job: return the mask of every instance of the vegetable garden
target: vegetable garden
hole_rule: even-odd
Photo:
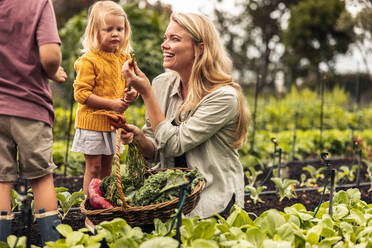
[[[319,153],[320,132],[317,126],[309,125],[315,116],[303,114],[301,121],[297,118],[297,129],[289,124],[296,119],[282,120],[283,124],[273,125],[263,125],[265,117],[270,120],[283,115],[280,111],[288,112],[289,107],[302,99],[312,99],[303,95],[316,94],[305,90],[292,92],[280,100],[273,100],[263,108],[270,109],[272,104],[277,106],[269,115],[267,110],[257,126],[254,152],[250,151],[251,143],[249,142],[239,150],[246,177],[245,204],[244,209],[234,206],[230,216],[226,218],[219,216],[205,220],[200,220],[183,216],[179,239],[184,247],[370,247],[372,234],[371,182],[372,178],[371,145],[372,135],[367,123],[360,119],[355,129],[344,123],[345,119],[350,122],[358,120],[355,115],[370,119],[369,108],[362,108],[357,112],[351,112],[344,108],[338,111],[349,118],[340,118],[335,114],[326,112],[326,123],[338,123],[336,128],[327,127],[323,131],[323,153]],[[84,227],[84,217],[78,205],[84,200],[82,190],[82,175],[84,168],[84,160],[80,154],[68,152],[69,142],[62,138],[68,135],[56,131],[67,129],[70,111],[56,110],[57,124],[55,131],[54,160],[59,166],[55,176],[55,184],[57,188],[60,211],[63,217],[63,225],[58,228],[64,238],[50,245],[50,247],[70,247],[75,245],[105,247],[106,244],[110,246],[139,247],[155,246],[178,247],[175,224],[171,229],[172,218],[165,222],[154,220],[154,230],[145,225],[139,227],[131,226],[123,219],[106,220],[97,226],[97,234],[93,235]],[[13,226],[13,233],[19,237],[27,235],[27,229],[22,221],[22,202],[14,191],[13,202],[17,224]],[[140,105],[132,105],[125,114],[127,121],[141,126],[144,118],[144,107]],[[327,109],[334,109],[335,99],[344,99],[342,103],[337,102],[337,106],[346,106],[348,98],[343,90],[337,89],[328,93],[333,100],[327,103]],[[135,157],[134,152],[127,157],[128,149],[120,157],[120,163],[124,169],[127,164],[139,163],[126,159]],[[37,227],[31,226],[33,244],[40,246]],[[26,245],[24,237],[17,241],[18,245]],[[306,110],[306,101],[302,101],[302,106]],[[15,242],[15,235],[9,245]],[[72,111],[72,122],[74,119],[74,111]]]
[[[63,41],[63,65],[69,75],[70,84],[62,88],[54,87],[56,124],[53,129],[54,135],[53,159],[58,167],[54,175],[54,179],[62,222],[57,228],[63,237],[59,241],[47,243],[47,247],[204,247],[244,248],[255,247],[263,248],[276,247],[372,247],[372,106],[370,101],[357,101],[360,92],[354,96],[342,86],[323,87],[324,79],[319,87],[289,87],[286,93],[260,92],[251,87],[245,87],[245,93],[252,115],[252,122],[246,144],[238,150],[245,174],[245,206],[233,205],[231,212],[223,216],[218,214],[208,219],[191,218],[181,214],[181,208],[187,198],[185,192],[191,194],[202,177],[196,172],[174,172],[170,174],[146,175],[146,179],[134,177],[141,175],[135,165],[142,163],[133,147],[127,146],[118,159],[119,167],[115,163],[111,176],[95,186],[109,202],[118,205],[125,204],[116,183],[116,168],[119,168],[121,181],[127,186],[123,192],[129,205],[142,206],[176,200],[168,218],[162,220],[155,218],[150,225],[130,223],[119,215],[114,218],[97,217],[96,233],[91,233],[84,225],[85,215],[82,211],[81,204],[89,211],[93,210],[85,200],[82,190],[84,169],[84,155],[70,151],[74,128],[76,105],[72,99],[73,63],[79,54],[79,41],[85,22],[86,12],[82,11],[70,18],[60,29],[60,35]],[[151,79],[161,71],[161,52],[158,47],[170,14],[165,11],[157,12],[156,8],[140,9],[135,2],[125,5],[129,20],[132,20],[134,47],[139,64],[143,65],[144,71]],[[8,240],[8,244],[0,243],[0,247],[40,247],[41,243],[38,229],[30,214],[33,210],[32,191],[21,191],[12,190],[12,209],[15,213],[12,229],[12,235]],[[144,123],[145,108],[139,98],[124,114],[127,122],[141,127]],[[260,72],[257,68],[257,87],[261,79]]]

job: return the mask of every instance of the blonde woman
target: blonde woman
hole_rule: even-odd
[[[90,181],[94,178],[103,178],[111,174],[113,156],[115,152],[116,133],[111,130],[110,123],[104,115],[98,115],[94,113],[98,110],[105,110],[123,113],[128,107],[128,103],[133,101],[136,97],[137,93],[135,90],[127,91],[125,80],[121,74],[121,69],[125,61],[129,60],[131,30],[126,14],[120,5],[112,1],[99,1],[92,5],[89,12],[88,23],[83,38],[83,43],[84,53],[75,63],[75,68],[77,75],[73,85],[74,89],[74,96],[78,104],[76,115],[75,126],[76,130],[71,151],[83,153],[85,158],[85,171],[83,185],[84,194],[88,196],[88,188]],[[91,229],[92,224],[86,217],[86,226]]]
[[[187,167],[192,168],[197,167],[206,180],[206,184],[201,195],[201,199],[195,209],[191,212],[191,216],[209,217],[216,213],[224,211],[235,193],[237,203],[244,207],[244,188],[243,169],[240,162],[237,149],[245,143],[249,121],[249,113],[240,86],[232,81],[232,64],[222,45],[214,26],[211,21],[202,15],[174,13],[166,30],[161,48],[163,52],[163,67],[168,70],[154,79],[152,85],[147,78],[135,64],[133,73],[129,63],[125,63],[122,71],[125,78],[142,96],[146,109],[146,123],[142,130],[132,125],[125,126],[128,133],[121,135],[124,143],[135,142],[140,148],[145,158],[152,161],[159,161],[159,168]]]

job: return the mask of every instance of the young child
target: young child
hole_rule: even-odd
[[[98,1],[90,7],[89,12],[88,23],[83,36],[83,46],[85,54],[80,57],[75,63],[75,68],[77,75],[74,84],[74,96],[78,104],[75,122],[76,131],[71,151],[84,153],[86,165],[83,184],[83,190],[86,196],[88,196],[88,188],[90,181],[94,178],[103,178],[111,174],[113,155],[115,154],[116,134],[111,128],[108,118],[104,114],[99,114],[100,110],[113,111],[121,114],[128,108],[128,104],[137,98],[137,90],[128,90],[126,83],[121,73],[121,69],[125,61],[131,58],[129,54],[131,49],[130,42],[131,29],[126,14],[120,5],[112,1]],[[92,226],[90,221],[86,217],[86,225]]]

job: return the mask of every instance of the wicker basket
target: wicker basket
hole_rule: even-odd
[[[179,203],[179,198],[178,198],[162,203],[144,206],[131,206],[126,203],[121,182],[119,157],[120,155],[120,138],[122,129],[118,129],[118,137],[115,156],[116,164],[116,172],[117,184],[120,196],[123,203],[123,206],[106,209],[92,209],[88,199],[86,199],[81,203],[80,208],[81,212],[85,215],[96,225],[103,221],[108,221],[118,217],[126,220],[129,225],[134,226],[138,226],[152,224],[155,218],[158,218],[164,222],[169,219],[171,215],[175,213]],[[191,194],[187,196],[182,209],[183,214],[189,214],[195,207],[199,201],[201,192],[204,184],[204,180],[201,180],[194,189]],[[173,168],[172,170],[178,169],[182,170],[191,171],[189,168]],[[152,171],[154,173],[170,169],[161,169]]]

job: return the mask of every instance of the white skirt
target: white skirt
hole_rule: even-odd
[[[116,143],[117,135],[116,131],[110,132],[95,131],[82,129],[77,128],[75,132],[75,136],[74,137],[72,146],[71,151],[75,152],[79,152],[88,155],[114,155],[116,151]],[[120,145],[122,153],[123,145]]]

